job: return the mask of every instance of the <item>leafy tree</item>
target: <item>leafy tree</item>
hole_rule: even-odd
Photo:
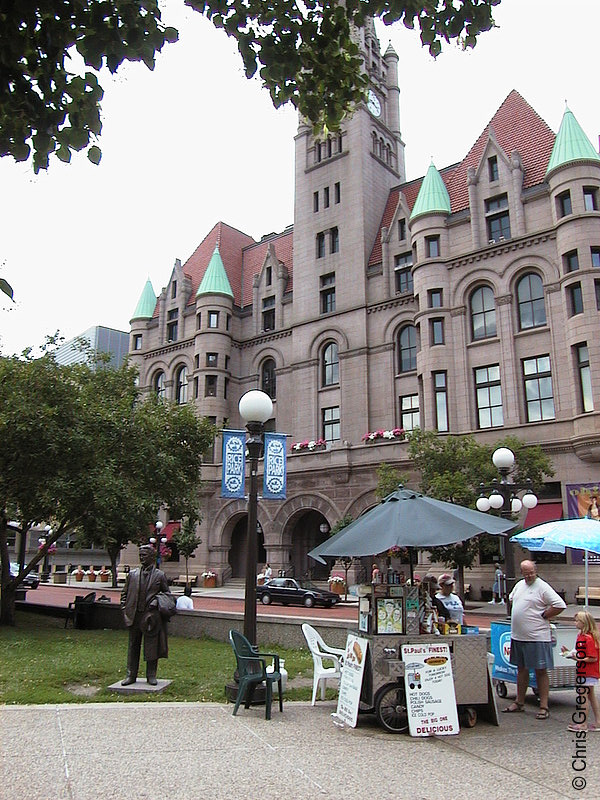
[[[375,490],[375,494],[378,499],[382,500],[397,489],[399,485],[406,483],[406,476],[402,475],[398,470],[383,461],[377,468],[377,485]]]
[[[508,447],[515,453],[515,468],[511,477],[516,482],[522,482],[527,478],[531,479],[533,491],[540,490],[545,476],[551,477],[554,473],[550,459],[538,445],[530,446],[513,436],[507,436],[492,445],[480,444],[471,436],[443,437],[432,431],[417,430],[408,434],[409,455],[421,475],[420,489],[427,495],[443,500],[474,508],[482,483],[488,484],[499,475],[490,457],[497,447]],[[431,559],[459,569],[459,592],[464,590],[464,569],[472,567],[479,548],[479,536],[466,541],[430,549]]]
[[[20,580],[40,562],[57,539],[67,531],[77,531],[81,542],[92,541],[107,548],[115,577],[118,552],[126,543],[148,530],[161,504],[167,504],[174,516],[195,512],[200,475],[201,455],[211,443],[215,428],[206,420],[197,419],[191,407],[158,402],[154,397],[140,402],[135,369],[126,365],[116,370],[97,365],[79,364],[66,367],[58,365],[49,351],[42,358],[33,359],[28,352],[22,357],[0,358],[0,492],[1,624],[14,624],[14,592]],[[7,538],[8,520],[17,520],[22,542],[30,528],[42,521],[50,522],[54,533],[14,580],[10,577]]]
[[[157,51],[179,37],[176,30],[163,24],[158,0],[39,0],[35,2],[3,3],[0,18],[0,155],[11,155],[19,162],[32,157],[35,172],[48,168],[50,153],[69,163],[73,151],[87,149],[88,159],[97,164],[102,156],[96,143],[102,128],[100,103],[104,94],[99,78],[103,68],[115,73],[124,61],[142,61],[153,70]],[[364,24],[366,16],[380,17],[387,26],[400,21],[408,28],[418,28],[423,45],[435,56],[440,53],[443,41],[458,41],[465,47],[474,47],[479,34],[493,27],[492,9],[501,0],[371,0],[309,0],[186,0],[186,4],[198,11],[236,40],[248,79],[258,73],[276,108],[290,101],[318,130],[337,128],[345,114],[364,97],[367,81],[354,30]]]
[[[368,80],[356,40],[356,27],[362,27],[369,16],[381,18],[387,26],[401,21],[408,29],[419,28],[422,43],[436,57],[441,51],[443,41],[457,40],[465,47],[474,47],[479,34],[493,27],[492,8],[501,0],[429,0],[417,3],[412,0],[335,0],[277,0],[267,3],[259,0],[186,0],[186,4],[206,15],[214,24],[236,39],[248,78],[258,73],[277,108],[290,100],[301,114],[313,123],[316,130],[336,129],[347,112],[363,99]]]
[[[189,559],[194,557],[194,553],[198,546],[202,543],[202,539],[196,535],[196,525],[200,520],[196,519],[192,516],[185,519],[182,523],[180,529],[173,536],[179,551],[184,557],[185,563],[186,584],[189,584],[189,569],[188,565]]]
[[[101,132],[100,102],[104,94],[97,75],[104,66],[113,74],[124,61],[143,61],[150,69],[154,68],[155,56],[165,43],[176,41],[178,32],[162,24],[158,0],[102,0],[60,0],[39,0],[35,2],[3,3],[0,19],[0,35],[3,44],[0,53],[0,155],[10,154],[18,161],[26,161],[33,152],[34,171],[47,168],[49,154],[54,152],[61,161],[69,162],[72,152],[87,148],[88,158],[94,163],[99,163],[101,152],[94,142]],[[77,69],[82,60],[85,69]]]

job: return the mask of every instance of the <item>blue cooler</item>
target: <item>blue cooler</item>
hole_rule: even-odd
[[[494,661],[492,673],[492,678],[501,681],[512,683],[517,683],[517,668],[509,662],[510,650],[511,626],[509,621],[493,621],[491,624],[491,650],[494,657]],[[530,670],[529,681],[530,687],[537,688],[537,685],[534,670]]]

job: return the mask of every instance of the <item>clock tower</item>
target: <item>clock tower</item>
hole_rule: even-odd
[[[373,19],[367,19],[365,26],[354,31],[364,58],[364,69],[370,80],[365,102],[359,104],[351,115],[342,121],[340,130],[325,137],[315,137],[309,124],[301,119],[295,142],[294,274],[293,280],[294,320],[307,320],[333,311],[327,298],[335,297],[335,311],[345,311],[367,303],[366,265],[376,237],[390,189],[405,181],[404,145],[400,131],[398,57],[391,44],[382,57]]]

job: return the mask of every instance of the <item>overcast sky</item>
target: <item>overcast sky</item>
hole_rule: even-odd
[[[165,0],[164,20],[180,30],[180,41],[163,49],[153,73],[140,64],[125,66],[114,79],[104,76],[102,162],[96,167],[80,154],[67,166],[52,158],[49,172],[35,177],[31,167],[0,158],[0,275],[13,285],[16,303],[0,298],[0,351],[6,355],[39,345],[58,329],[67,340],[98,324],[129,331],[129,321],[148,276],[157,294],[168,280],[175,257],[185,261],[219,219],[257,238],[293,223],[294,136],[298,122],[293,108],[273,110],[268,94],[256,81],[246,81],[234,43],[195,12],[184,8],[182,0]],[[399,56],[401,127],[406,149],[407,179],[423,176],[432,156],[438,169],[462,159],[509,92],[516,88],[556,132],[564,111],[565,100],[596,148],[600,131],[600,106],[598,98],[600,0],[503,0],[494,12],[499,28],[483,35],[473,52],[464,53],[449,45],[435,62],[420,46],[418,35],[400,25],[390,28],[377,24],[383,52],[391,41]]]

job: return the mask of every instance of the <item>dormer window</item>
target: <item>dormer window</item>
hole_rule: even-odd
[[[489,199],[485,201],[486,222],[488,235],[489,244],[511,238],[510,219],[507,194],[503,194]]]
[[[267,331],[274,330],[275,326],[275,296],[262,299],[262,327],[263,331]]]
[[[178,333],[178,309],[172,309],[167,312],[167,338],[168,342],[173,342],[177,341]]]

